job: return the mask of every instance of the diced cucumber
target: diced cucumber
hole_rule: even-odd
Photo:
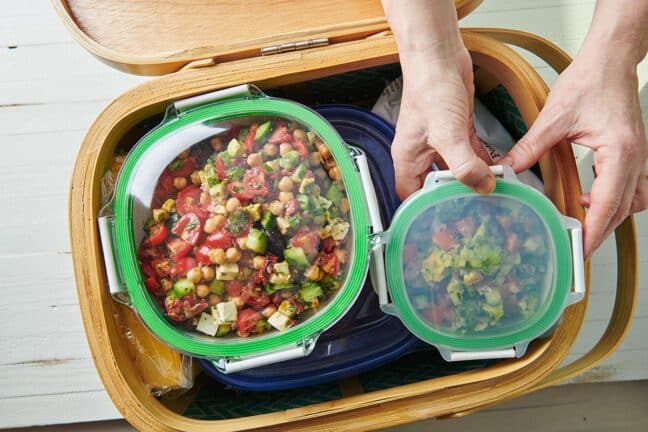
[[[295,183],[300,182],[302,181],[305,176],[307,172],[307,168],[305,164],[300,164],[296,169],[291,178]]]
[[[246,172],[245,168],[237,166],[236,166],[229,168],[226,173],[226,175],[229,180],[236,181],[242,180]]]
[[[188,294],[193,293],[195,288],[194,283],[185,278],[182,278],[175,282],[173,289],[174,296],[177,298],[181,298]]]
[[[301,287],[299,291],[299,295],[300,299],[306,302],[311,302],[323,294],[322,287],[318,283],[314,282],[305,282]]]
[[[239,267],[237,263],[225,263],[216,267],[216,280],[235,280],[239,272]]]
[[[269,211],[265,211],[262,216],[260,222],[263,228],[268,229],[268,230],[273,229],[276,225],[276,219],[274,215]]]
[[[264,233],[260,230],[255,228],[251,228],[249,232],[246,244],[248,249],[253,251],[259,254],[263,254],[266,252],[267,244],[267,239]]]
[[[300,247],[292,247],[284,250],[284,257],[289,264],[293,266],[300,267],[305,267],[310,264],[302,248]]]
[[[255,138],[256,141],[260,141],[268,135],[272,129],[272,122],[270,121],[266,121],[266,122],[262,124],[256,129]]]
[[[223,281],[214,278],[210,283],[209,288],[210,286],[210,292],[220,295],[224,292],[224,285]]]

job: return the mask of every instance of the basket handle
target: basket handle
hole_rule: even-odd
[[[629,216],[615,230],[617,265],[617,276],[616,293],[614,307],[607,328],[596,344],[586,354],[569,364],[556,369],[533,386],[508,398],[501,399],[497,403],[551,386],[574,377],[596,366],[605,360],[617,347],[623,339],[631,324],[634,309],[638,283],[637,276],[637,262],[638,250],[634,220],[633,216]],[[571,62],[571,58],[562,50],[550,41],[533,34],[516,30],[488,28],[471,28],[464,31],[486,36],[507,44],[518,46],[540,57],[557,72],[561,73]],[[484,409],[495,404],[489,404],[439,418],[452,418],[461,417]]]

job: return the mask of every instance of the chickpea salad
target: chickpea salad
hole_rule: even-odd
[[[422,318],[439,329],[456,334],[473,334],[492,329],[510,328],[524,321],[537,311],[546,293],[547,280],[551,273],[550,248],[546,243],[547,229],[537,214],[521,202],[501,197],[481,196],[460,198],[434,206],[419,216],[408,233],[404,248],[404,276],[413,307]],[[422,236],[421,232],[430,232],[431,236]]]
[[[316,135],[298,123],[276,119],[247,119],[244,125],[238,120],[227,131],[182,153],[165,168],[157,183],[152,204],[151,216],[144,226],[145,235],[137,253],[145,286],[169,321],[186,330],[193,330],[214,337],[259,335],[274,329],[282,331],[308,319],[339,290],[346,275],[350,252],[349,204],[339,170],[326,144]]]

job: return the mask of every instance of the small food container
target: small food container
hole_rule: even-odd
[[[549,199],[532,187],[519,182],[509,166],[493,166],[492,170],[496,177],[495,191],[487,196],[477,194],[455,179],[449,170],[429,173],[422,189],[406,200],[394,215],[390,229],[373,235],[371,243],[385,245],[385,269],[387,284],[378,286],[381,307],[385,312],[397,316],[414,335],[437,348],[447,361],[520,357],[525,353],[529,342],[548,332],[557,323],[566,307],[582,299],[585,291],[581,225],[577,220],[561,215]],[[382,262],[380,258],[373,262],[377,273],[383,273]]]
[[[113,297],[132,306],[152,333],[176,350],[211,360],[219,371],[230,373],[310,355],[320,335],[345,315],[360,294],[369,269],[383,311],[397,316],[414,335],[439,349],[446,361],[522,356],[529,342],[547,332],[559,319],[566,306],[584,297],[581,229],[577,221],[561,216],[546,197],[522,183],[505,167],[493,168],[498,177],[496,191],[487,197],[475,195],[445,172],[432,173],[423,189],[400,206],[388,231],[384,229],[365,153],[346,144],[327,120],[309,108],[290,101],[268,97],[253,85],[243,85],[175,102],[168,108],[163,122],[139,141],[126,159],[118,177],[114,199],[101,214],[99,225],[109,284]]]

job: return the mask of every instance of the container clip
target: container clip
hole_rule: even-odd
[[[175,101],[172,106],[176,114],[181,114],[190,110],[198,106],[214,103],[226,100],[241,98],[254,98],[263,97],[264,93],[257,87],[251,84],[244,84],[211,92]]]
[[[110,294],[115,300],[123,304],[130,305],[131,301],[124,283],[116,263],[114,231],[114,220],[113,216],[99,216],[98,221],[99,234],[103,255],[107,280]]]

